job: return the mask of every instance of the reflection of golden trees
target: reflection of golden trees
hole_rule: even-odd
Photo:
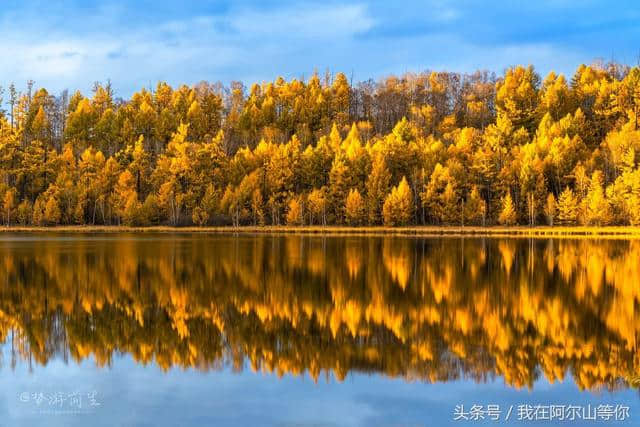
[[[252,369],[288,374],[333,372],[339,379],[354,370],[432,381],[452,379],[464,375],[479,380],[500,374],[513,386],[530,386],[540,373],[551,381],[564,379],[569,372],[580,387],[619,386],[640,371],[640,358],[636,351],[640,325],[635,313],[640,303],[640,241],[609,240],[439,239],[282,236],[157,237],[147,238],[49,240],[0,244],[0,339],[11,343],[17,355],[43,364],[56,355],[80,360],[93,355],[100,365],[109,364],[115,352],[129,353],[140,363],[156,362],[165,369],[175,366],[209,369],[228,363],[240,370],[247,360]]]

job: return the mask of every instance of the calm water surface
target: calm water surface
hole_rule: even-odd
[[[0,338],[1,344],[0,426],[172,426],[177,425],[264,426],[640,425],[640,354],[638,350],[640,298],[640,240],[276,236],[156,234],[89,235],[0,234]],[[596,422],[577,418],[597,412]],[[574,411],[575,421],[560,420]]]

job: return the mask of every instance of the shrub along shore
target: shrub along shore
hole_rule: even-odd
[[[25,227],[21,226],[1,227],[0,232],[37,233],[45,232],[62,233],[230,233],[253,234],[312,234],[335,235],[404,235],[427,236],[479,236],[566,237],[620,237],[625,238],[640,237],[640,227],[621,226],[591,227],[577,226],[573,227],[559,226],[554,227],[544,226],[535,227],[517,226],[512,227],[492,226],[488,227],[466,226],[440,226],[390,227],[378,226],[374,227],[330,226],[248,226],[182,227],[160,226],[142,227],[120,226],[99,226],[59,226],[45,227],[29,226]]]

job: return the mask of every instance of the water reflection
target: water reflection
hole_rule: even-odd
[[[374,237],[149,235],[55,237],[26,235],[3,235],[0,241],[0,337],[11,349],[11,363],[45,364],[54,357],[78,362],[91,356],[101,365],[108,366],[118,353],[130,354],[137,363],[210,370],[229,364],[239,371],[245,367],[285,375],[307,373],[315,379],[331,373],[340,380],[353,370],[431,382],[470,378],[481,382],[499,375],[513,387],[531,387],[541,375],[551,382],[571,376],[580,388],[625,388],[635,384],[640,365],[638,352],[640,284],[640,240],[587,240]]]

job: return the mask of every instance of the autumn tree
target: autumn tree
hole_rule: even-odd
[[[36,200],[33,206],[32,219],[32,224],[40,226],[46,225],[45,210],[45,206],[44,195],[40,195]]]
[[[382,223],[382,208],[386,197],[389,192],[391,180],[391,175],[386,166],[385,158],[381,155],[374,158],[371,172],[368,177],[366,183],[366,197],[367,219],[369,224],[378,224]]]
[[[435,167],[421,194],[422,204],[426,209],[429,216],[439,223],[448,224],[460,224],[463,209],[461,192],[458,187],[455,175],[449,166],[444,166],[438,163]]]
[[[399,184],[395,187],[393,187],[390,193],[385,200],[383,207],[383,216],[385,225],[391,226],[406,225],[411,221],[414,209],[412,192],[405,177],[403,177]]]
[[[329,205],[333,218],[336,223],[342,223],[345,217],[344,206],[344,202],[348,194],[350,184],[349,182],[348,167],[345,161],[340,156],[336,156],[332,165],[329,177]]]
[[[289,201],[287,209],[286,220],[288,225],[302,225],[304,220],[303,205],[302,201],[295,197]]]
[[[464,202],[463,220],[465,225],[486,225],[486,202],[482,199],[477,186],[474,186],[469,194],[465,203]]]
[[[365,204],[364,200],[356,188],[350,190],[345,202],[345,210],[347,222],[351,225],[361,225],[365,218]]]
[[[119,177],[115,189],[114,205],[116,214],[125,225],[138,225],[139,215],[142,206],[138,200],[138,196],[136,191],[135,178],[129,170],[124,170]]]
[[[20,225],[25,226],[31,224],[33,216],[33,206],[29,200],[23,200],[18,206],[16,212],[16,217],[17,221]]]
[[[557,202],[557,217],[558,223],[565,225],[570,225],[575,224],[578,218],[578,201],[573,191],[568,186],[560,195]]]
[[[58,202],[54,196],[50,196],[46,202],[44,209],[44,218],[43,216],[44,222],[48,225],[56,225],[60,222],[62,215]]]
[[[307,199],[308,201],[308,209],[310,218],[308,222],[312,225],[317,222],[325,226],[327,222],[326,217],[327,204],[326,195],[326,190],[324,187],[319,189],[315,188],[310,192]]]
[[[500,214],[498,218],[498,222],[502,225],[510,226],[516,224],[517,219],[517,215],[516,211],[511,194],[507,193],[502,200],[502,206]]]
[[[603,174],[599,171],[595,171],[592,176],[590,182],[589,190],[585,198],[582,202],[583,218],[583,223],[590,225],[596,225],[600,226],[609,224],[611,220],[611,211],[609,202],[606,198],[605,192],[603,186]]]
[[[508,118],[511,123],[517,128],[522,126],[528,131],[533,131],[536,122],[536,118],[539,100],[539,92],[540,78],[534,70],[533,65],[526,68],[520,66],[508,69],[503,80],[497,83],[496,100],[496,108],[499,116]]]
[[[16,206],[16,193],[15,189],[11,188],[6,190],[4,195],[3,202],[3,210],[6,221],[7,228],[11,223],[12,214]]]
[[[553,193],[549,193],[546,200],[544,207],[544,212],[548,225],[553,226],[556,215],[557,210],[556,205],[556,201],[555,197]]]

